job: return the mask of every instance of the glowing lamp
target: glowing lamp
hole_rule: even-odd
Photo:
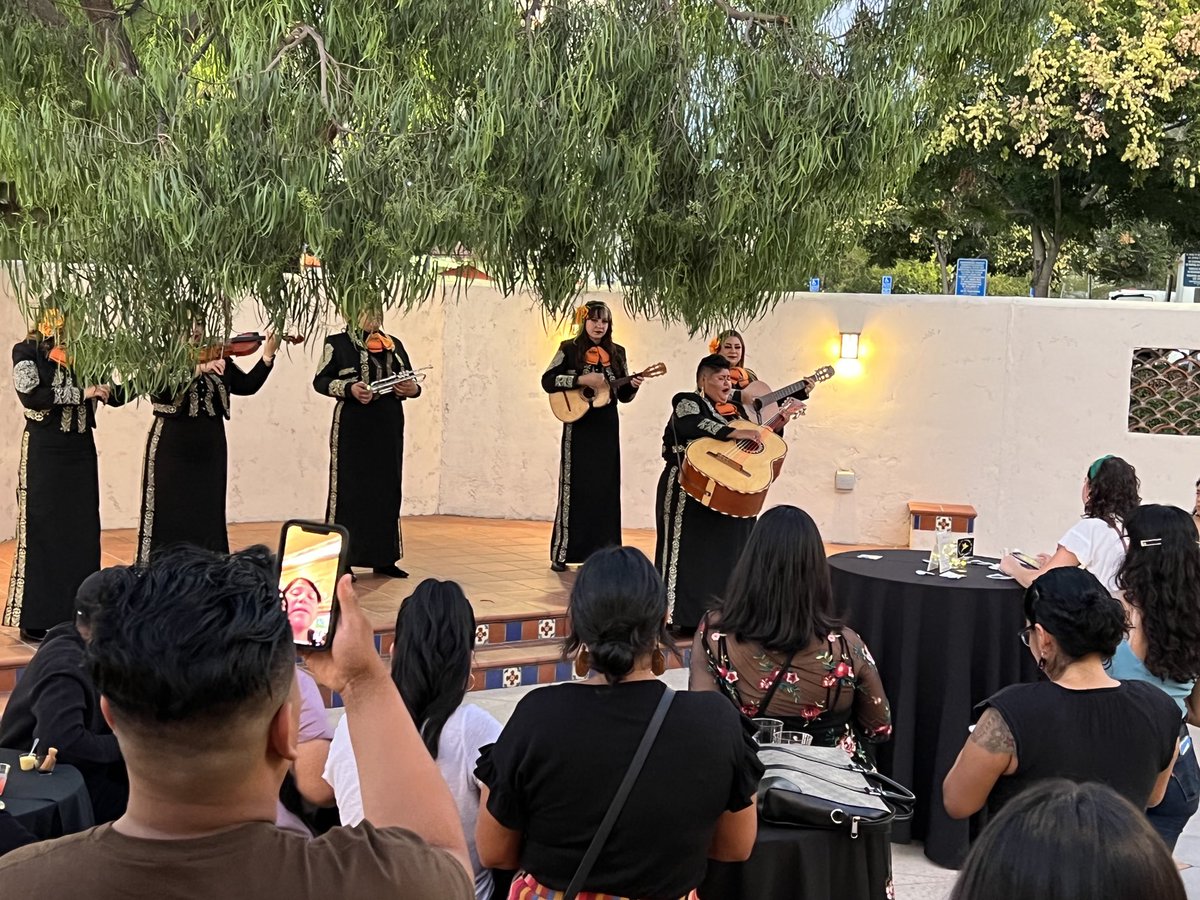
[[[840,332],[840,341],[839,358],[843,360],[857,360],[859,356],[859,342],[860,334],[856,332]]]

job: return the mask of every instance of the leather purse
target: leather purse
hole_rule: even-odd
[[[854,763],[841,748],[786,745],[764,745],[758,753],[765,770],[759,785],[757,802],[760,820],[772,825],[846,830],[855,839],[862,832],[889,828],[893,821],[904,821],[912,816],[915,794],[888,777]]]

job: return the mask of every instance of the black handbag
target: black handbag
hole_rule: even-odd
[[[875,771],[854,763],[841,748],[786,745],[764,745],[758,753],[765,770],[758,789],[758,810],[761,821],[773,825],[847,830],[853,839],[862,832],[889,828],[893,821],[904,821],[912,816],[915,795],[905,787]]]

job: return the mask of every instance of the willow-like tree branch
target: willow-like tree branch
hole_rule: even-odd
[[[730,18],[741,21],[768,24],[789,25],[790,21],[789,17],[783,14],[761,13],[750,10],[742,10],[733,6],[726,0],[714,0],[717,4]]]

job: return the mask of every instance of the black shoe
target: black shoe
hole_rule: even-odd
[[[394,563],[393,565],[382,567],[375,567],[372,571],[376,574],[388,577],[405,579],[409,577],[407,572],[399,568]]]
[[[30,643],[39,643],[45,639],[48,629],[26,629],[22,628],[19,630],[20,640]]]
[[[564,563],[560,563],[555,561],[551,563],[550,567],[552,571],[559,573],[565,572],[567,571],[567,567]]]

